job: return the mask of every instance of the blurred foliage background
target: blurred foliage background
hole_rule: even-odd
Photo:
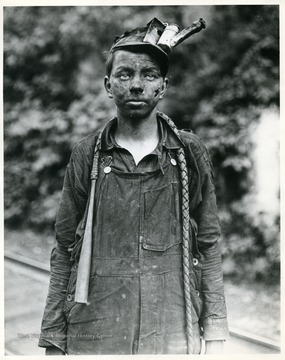
[[[64,173],[72,148],[77,141],[96,129],[115,115],[115,107],[106,95],[103,85],[105,54],[116,36],[129,29],[144,25],[155,16],[164,21],[178,23],[182,29],[201,17],[207,21],[207,29],[177,47],[171,56],[170,89],[160,108],[172,118],[179,128],[190,128],[203,139],[211,153],[215,170],[219,212],[223,230],[222,245],[225,275],[240,279],[261,280],[270,283],[279,281],[279,214],[267,212],[255,203],[256,188],[255,183],[256,173],[252,156],[254,145],[252,132],[258,125],[265,110],[279,112],[279,6],[264,5],[228,6],[161,6],[29,7],[4,7],[4,78],[5,224],[8,229],[30,229],[51,234],[60,197]]]

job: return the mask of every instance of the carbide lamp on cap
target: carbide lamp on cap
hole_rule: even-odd
[[[181,31],[177,24],[169,24],[165,23],[154,17],[145,27],[139,27],[130,31],[126,31],[123,35],[117,37],[109,52],[121,49],[134,49],[145,51],[156,56],[160,63],[163,72],[166,74],[168,69],[169,61],[169,56],[173,48],[192,35],[200,31],[207,26],[202,18],[196,21],[191,25]]]

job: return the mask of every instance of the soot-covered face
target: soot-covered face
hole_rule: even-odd
[[[109,77],[105,76],[105,87],[110,98],[113,98],[118,110],[118,115],[140,119],[148,116],[155,110],[159,100],[163,98],[167,88],[168,80],[161,75],[161,71],[158,63],[149,55],[145,53],[134,53],[123,50],[119,50],[115,52],[111,73]]]

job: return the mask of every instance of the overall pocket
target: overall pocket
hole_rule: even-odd
[[[179,183],[171,183],[160,188],[149,190],[144,193],[144,211],[142,224],[143,226],[143,248],[155,251],[163,251],[182,241],[181,237],[182,233],[181,228],[181,224],[179,190]]]

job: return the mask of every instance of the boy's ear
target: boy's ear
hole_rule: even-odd
[[[168,78],[164,78],[163,84],[160,91],[159,98],[160,99],[162,99],[164,96],[167,90],[169,83],[169,82]]]
[[[107,94],[109,98],[113,98],[113,96],[111,86],[110,81],[108,76],[105,76],[104,80],[104,84]]]

